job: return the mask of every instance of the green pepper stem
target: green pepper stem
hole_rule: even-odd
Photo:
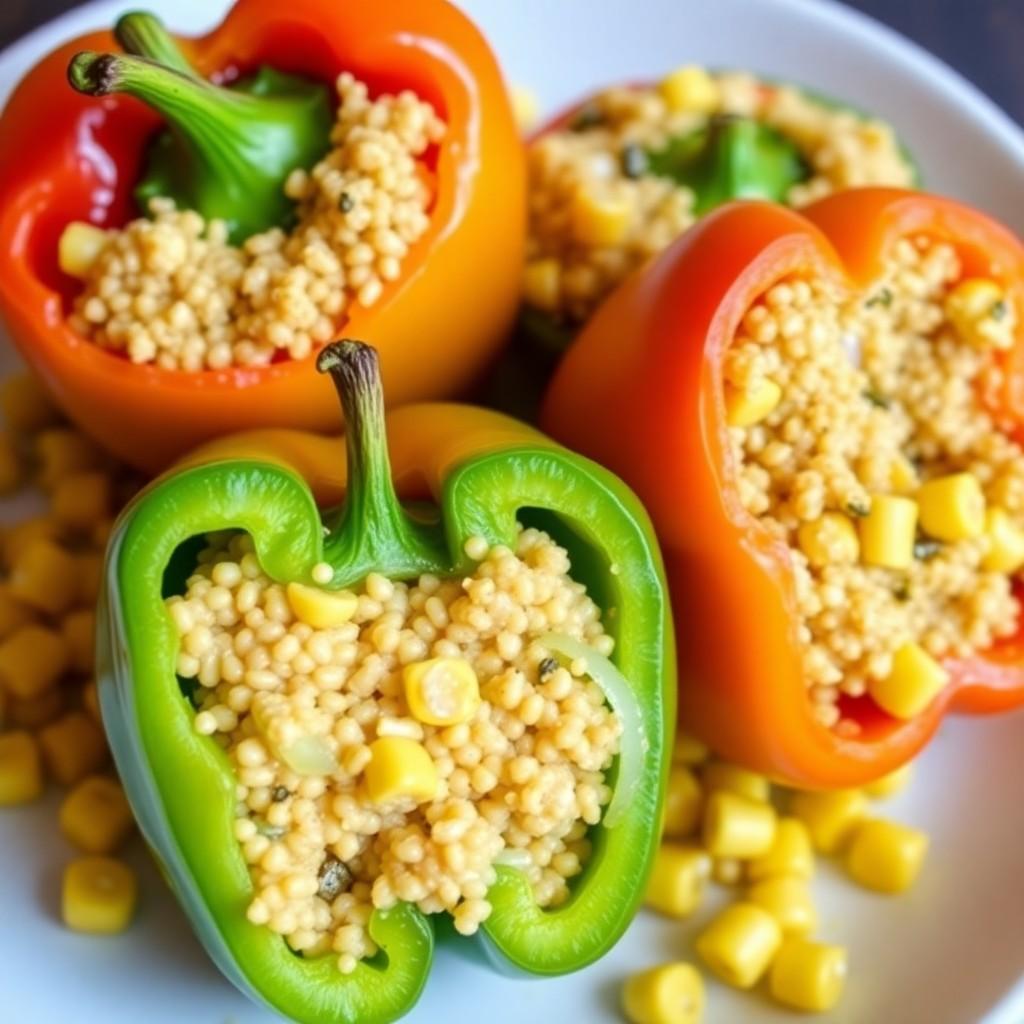
[[[190,77],[198,77],[172,36],[158,18],[149,11],[130,11],[119,18],[114,29],[114,36],[123,49],[128,53],[146,58]]]

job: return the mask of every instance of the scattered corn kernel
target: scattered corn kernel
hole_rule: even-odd
[[[14,596],[5,584],[0,584],[0,639],[5,638],[15,631],[31,622],[34,614],[30,608]]]
[[[628,978],[622,990],[622,1004],[625,1015],[632,1024],[701,1024],[705,999],[703,979],[695,967],[688,963],[676,962],[655,967]]]
[[[699,906],[703,895],[704,885],[711,873],[711,859],[707,852],[696,846],[672,843],[662,843],[655,856],[654,864],[645,897],[646,905],[665,915],[676,917],[685,917],[695,912]]]
[[[751,800],[726,791],[711,792],[706,801],[703,829],[703,842],[709,853],[716,857],[752,858],[766,853],[774,843],[776,827],[776,813],[770,804]]]
[[[712,878],[719,886],[737,886],[743,879],[743,862],[736,857],[717,857],[713,859],[712,872]]]
[[[47,540],[55,542],[60,541],[60,529],[51,516],[37,516],[25,519],[7,529],[3,537],[4,563],[9,569],[21,554],[36,540]]]
[[[729,906],[713,919],[696,940],[696,952],[713,973],[727,983],[739,988],[751,988],[764,974],[782,942],[782,932],[775,918],[764,909],[751,903],[738,902]]]
[[[751,800],[764,802],[769,800],[771,787],[768,779],[764,776],[728,762],[720,761],[713,761],[704,765],[701,770],[701,782],[707,791],[727,791]]]
[[[9,432],[0,431],[0,495],[7,495],[17,490],[22,483],[24,471],[20,455],[14,439]]]
[[[137,883],[133,871],[124,863],[108,857],[85,857],[70,863],[65,870],[63,885],[62,911],[65,924],[73,930],[96,934],[114,934],[125,930],[133,917],[137,900]]]
[[[776,920],[784,933],[801,934],[813,931],[817,925],[817,915],[807,882],[802,878],[780,876],[766,879],[752,886],[747,895],[748,900],[770,913]]]
[[[9,428],[20,433],[32,433],[51,425],[59,419],[59,413],[42,384],[34,374],[27,372],[6,377],[0,384],[0,402],[6,422]]]
[[[869,514],[860,520],[860,539],[862,560],[869,565],[898,569],[908,568],[913,561],[918,509],[916,502],[908,498],[891,495],[877,495],[873,497]]]
[[[78,783],[65,798],[59,812],[60,827],[66,838],[86,854],[109,854],[121,846],[131,831],[133,821],[131,811],[121,787],[114,779],[104,776],[90,776]]]
[[[868,801],[860,790],[839,790],[831,792],[798,792],[793,795],[790,808],[792,814],[804,823],[815,850],[826,855],[835,854],[843,848],[857,826],[868,812]]]
[[[545,258],[532,261],[525,266],[523,288],[524,298],[530,305],[543,310],[553,310],[557,308],[560,294],[560,282],[561,266],[556,258]]]
[[[74,710],[40,731],[38,738],[44,761],[50,775],[61,785],[70,786],[99,769],[106,759],[106,745],[103,732],[95,720],[85,710]]]
[[[315,629],[324,629],[338,627],[349,621],[355,613],[359,602],[356,595],[347,590],[331,591],[291,581],[287,586],[288,601],[294,614],[303,622]]]
[[[68,667],[69,655],[62,636],[51,629],[37,625],[29,625],[16,630],[0,644],[0,683],[12,696],[25,700],[36,697],[55,685]]]
[[[98,598],[102,579],[103,567],[103,555],[92,552],[76,555],[76,602],[85,605],[94,606]]]
[[[948,293],[945,302],[945,313],[959,335],[970,344],[980,348],[1009,349],[1013,343],[1016,323],[1012,305],[1008,303],[1005,291],[994,280],[982,278],[969,278],[961,282]]]
[[[38,745],[32,735],[23,731],[13,731],[0,734],[0,807],[24,803],[37,799],[43,792],[43,779]]]
[[[986,571],[1012,574],[1018,571],[1024,564],[1024,531],[1004,509],[993,507],[986,510],[985,534],[988,541],[988,548],[981,562],[981,568]]]
[[[834,1008],[841,997],[847,973],[847,954],[845,948],[811,941],[803,938],[788,938],[782,945],[773,962],[769,977],[769,985],[772,997],[785,1006],[808,1012],[825,1012]]]
[[[65,227],[60,236],[58,244],[58,265],[64,273],[76,278],[85,279],[108,240],[109,236],[107,232],[90,223],[82,221],[72,221]]]
[[[903,892],[913,884],[921,869],[929,844],[927,834],[908,826],[880,819],[870,819],[863,822],[856,830],[845,859],[846,870],[853,880],[865,887],[882,893],[893,894]]]
[[[913,762],[908,762],[901,767],[876,780],[863,788],[865,794],[872,799],[885,799],[898,793],[905,789],[911,780],[913,773]]]
[[[66,709],[66,696],[64,687],[53,687],[38,695],[27,699],[9,698],[8,718],[13,727],[36,731],[58,718]]]
[[[662,79],[659,85],[659,91],[672,111],[691,111],[695,113],[708,114],[714,112],[720,105],[720,93],[719,86],[708,72],[700,66],[691,65],[678,68]]]
[[[51,495],[51,513],[59,525],[73,532],[85,532],[90,530],[99,522],[109,517],[112,501],[112,483],[108,474],[98,471],[80,471],[69,475],[55,483]]]
[[[61,622],[61,632],[69,655],[70,667],[74,672],[85,673],[91,672],[93,667],[96,623],[96,613],[90,608],[83,608],[68,613]]]
[[[853,564],[858,561],[860,554],[860,543],[856,528],[850,518],[839,512],[826,512],[817,519],[800,525],[797,532],[799,546],[812,565],[822,567],[834,564]]]
[[[393,736],[376,739],[370,746],[371,758],[364,772],[368,798],[375,803],[385,803],[403,797],[410,797],[421,803],[433,799],[437,789],[438,779],[436,767],[425,747],[414,740],[403,737]]]
[[[677,733],[673,748],[673,762],[691,765],[700,764],[708,758],[710,753],[709,748],[697,738],[681,731]]]
[[[90,439],[70,428],[53,428],[39,434],[34,444],[39,465],[39,484],[49,491],[69,475],[77,472],[101,469],[104,463],[104,457],[101,451]]]
[[[748,879],[753,882],[781,876],[808,879],[812,877],[814,869],[814,854],[808,829],[802,821],[793,817],[782,817],[777,821],[774,843],[764,854],[749,861],[746,870]]]
[[[945,687],[948,681],[948,672],[916,643],[910,642],[899,647],[893,657],[892,668],[888,676],[881,679],[868,679],[868,691],[875,703],[892,716],[904,720],[912,718],[921,713]]]
[[[412,715],[421,722],[431,725],[446,726],[468,721],[474,717],[481,703],[477,676],[471,664],[463,658],[440,657],[407,665],[403,670],[405,696]]]
[[[599,195],[588,189],[582,189],[573,196],[571,210],[572,235],[582,245],[611,246],[619,244],[624,238],[632,221],[634,209],[631,193],[610,193]]]
[[[892,461],[889,472],[889,480],[892,491],[896,494],[905,494],[917,489],[919,482],[918,472],[913,462],[900,452]]]
[[[702,789],[693,771],[685,765],[677,764],[671,768],[667,789],[664,809],[663,834],[671,838],[681,838],[691,835],[697,828],[701,820],[702,804]]]
[[[760,378],[750,387],[741,391],[728,384],[725,389],[726,415],[728,424],[735,427],[746,427],[751,426],[765,419],[778,405],[782,396],[782,389],[776,382],[768,378]]]
[[[10,591],[15,597],[34,608],[51,615],[59,615],[72,605],[76,597],[75,571],[77,567],[74,556],[52,541],[41,539],[30,544],[13,562],[9,582]]]
[[[946,541],[957,541],[981,536],[985,529],[985,497],[978,479],[972,473],[961,472],[932,479],[922,484],[917,493],[917,500],[921,527],[930,536]]]

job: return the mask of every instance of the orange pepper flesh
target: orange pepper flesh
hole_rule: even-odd
[[[597,312],[567,354],[548,391],[541,418],[543,428],[562,443],[600,461],[623,477],[644,500],[659,534],[668,568],[679,649],[679,722],[723,756],[793,786],[828,788],[862,785],[899,767],[928,742],[947,710],[998,711],[1024,704],[1024,630],[969,658],[945,660],[951,684],[920,716],[905,722],[888,716],[867,697],[841,699],[841,713],[861,726],[857,736],[842,736],[815,720],[801,669],[795,594],[787,549],[741,507],[729,450],[722,381],[722,360],[746,310],[769,286],[795,273],[835,277],[856,288],[872,281],[888,248],[905,235],[925,234],[953,244],[963,260],[965,274],[993,277],[1024,309],[1024,247],[1006,228],[952,200],[888,189],[862,189],[832,196],[799,213],[762,203],[733,203],[708,216],[645,270],[628,279]],[[982,396],[1001,428],[1019,440],[1024,438],[1024,332],[1012,350],[1001,355],[1003,390]]]
[[[525,173],[522,149],[500,73],[485,40],[461,12],[441,0],[390,3],[335,3],[328,0],[239,0],[221,26],[205,37],[179,42],[200,73],[246,72],[261,64],[331,82],[341,70],[350,70],[377,92],[409,88],[434,105],[448,126],[432,164],[438,186],[428,231],[405,258],[402,274],[370,309],[351,308],[343,333],[371,339],[381,354],[386,393],[393,404],[457,393],[473,382],[500,345],[517,308],[525,230]],[[45,381],[68,416],[121,459],[153,472],[202,440],[239,429],[277,425],[316,430],[337,429],[341,421],[331,384],[314,373],[309,359],[277,362],[265,367],[191,373],[138,365],[102,349],[72,331],[65,319],[78,284],[57,269],[57,241],[67,222],[78,219],[113,228],[134,215],[131,196],[146,143],[161,120],[131,97],[111,95],[99,101],[74,93],[65,81],[68,62],[77,51],[117,49],[110,33],[97,33],[71,41],[44,59],[19,85],[0,120],[0,149],[13,156],[0,166],[0,310],[21,353]],[[443,331],[434,326],[447,309]]]

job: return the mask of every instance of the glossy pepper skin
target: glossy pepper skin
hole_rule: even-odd
[[[1024,303],[1024,248],[1008,230],[953,200],[896,190],[866,189],[837,194],[798,213],[763,203],[734,203],[709,216],[609,298],[567,354],[547,393],[541,423],[552,436],[619,472],[644,500],[658,531],[666,558],[680,653],[680,722],[723,756],[789,784],[812,788],[856,786],[880,777],[905,763],[927,742],[948,710],[997,711],[1024,704],[1024,632],[970,658],[946,660],[952,682],[921,715],[905,722],[886,716],[867,698],[842,700],[843,715],[860,722],[860,735],[846,738],[815,721],[801,671],[794,586],[787,549],[742,508],[729,451],[722,377],[723,355],[752,301],[781,278],[800,273],[828,275],[864,288],[877,278],[882,255],[901,237],[924,233],[952,243],[960,253],[966,275],[995,277],[1018,303]],[[983,396],[1001,426],[1018,439],[1024,438],[1024,336],[1010,352],[996,354],[1004,369],[1004,389]]]
[[[337,440],[293,431],[265,430],[214,441],[149,488],[121,517],[109,548],[101,612],[98,679],[104,719],[125,787],[142,829],[207,950],[228,977],[253,997],[302,1024],[373,1024],[393,1020],[413,1005],[430,970],[433,931],[426,917],[408,903],[373,915],[369,930],[386,955],[387,968],[361,963],[352,976],[340,975],[333,955],[307,961],[292,955],[281,938],[245,918],[252,887],[232,826],[235,803],[234,773],[221,749],[193,729],[194,710],[182,694],[175,672],[177,639],[164,604],[165,571],[184,579],[192,565],[175,564],[175,552],[184,541],[216,529],[239,528],[250,531],[265,570],[276,580],[310,582],[313,565],[325,560],[335,569],[331,588],[354,584],[372,570],[397,578],[466,572],[464,543],[471,535],[511,544],[520,509],[544,510],[546,526],[572,530],[574,571],[603,605],[617,642],[613,661],[633,686],[639,717],[635,786],[618,822],[593,828],[594,853],[569,902],[558,910],[539,910],[523,874],[502,866],[488,896],[494,909],[483,930],[490,949],[517,969],[542,976],[576,970],[604,954],[621,935],[639,904],[657,843],[675,705],[672,636],[663,574],[653,531],[634,495],[606,470],[559,447],[534,430],[497,413],[456,405],[407,406],[389,415],[386,430],[373,349],[345,341],[327,347],[319,360],[339,380],[347,417],[346,459]],[[438,519],[411,518],[399,503],[395,489],[407,499],[431,500]]]
[[[343,331],[373,337],[380,350],[389,400],[395,404],[456,394],[474,379],[499,346],[518,302],[524,235],[524,157],[496,60],[478,31],[458,9],[443,0],[397,0],[387,3],[336,2],[332,0],[238,0],[221,26],[203,38],[177,40],[182,55],[205,78],[217,72],[249,73],[261,65],[330,84],[342,70],[350,70],[379,92],[409,88],[434,104],[448,127],[432,161],[436,192],[429,230],[404,259],[402,273],[371,309],[351,308]],[[73,40],[43,60],[19,85],[0,119],[0,151],[18,156],[0,164],[0,312],[21,352],[72,419],[123,460],[154,472],[202,440],[241,429],[282,425],[313,430],[338,429],[339,415],[330,385],[316,377],[310,360],[276,362],[267,367],[191,373],[138,365],[104,351],[69,328],[65,315],[79,284],[58,271],[56,243],[66,223],[77,219],[112,228],[138,214],[131,196],[144,171],[144,157],[161,120],[135,98],[116,94],[97,99],[76,94],[65,80],[70,59],[80,51],[108,52],[117,48],[109,32]],[[441,344],[427,326],[445,309],[457,310]]]

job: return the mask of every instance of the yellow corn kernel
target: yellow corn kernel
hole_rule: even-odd
[[[54,520],[47,516],[37,516],[23,520],[8,529],[3,536],[3,549],[4,563],[9,569],[22,553],[37,540],[46,540],[57,543],[60,539],[60,529]]]
[[[898,793],[905,789],[911,780],[913,773],[913,762],[908,762],[901,767],[885,775],[864,787],[864,792],[869,798],[877,800],[885,799]]]
[[[107,857],[84,857],[69,864],[64,873],[62,901],[62,913],[65,924],[73,930],[95,934],[114,934],[125,930],[133,917],[137,900],[137,882],[133,871],[121,861]]]
[[[107,516],[96,520],[88,531],[88,538],[92,544],[101,549],[105,549],[108,543],[116,521],[114,517]]]
[[[103,554],[88,552],[76,556],[75,580],[76,584],[76,603],[89,606],[94,606],[98,598],[103,574]]]
[[[760,856],[752,859],[747,865],[747,878],[752,882],[783,876],[806,879],[812,878],[814,870],[814,854],[808,829],[802,821],[793,817],[782,817],[777,822],[774,841],[770,849]]]
[[[694,845],[662,843],[656,854],[651,876],[646,889],[645,904],[665,915],[682,918],[694,913],[699,906],[703,895],[704,885],[711,873],[711,859],[707,852]]]
[[[471,664],[463,658],[440,657],[406,665],[403,670],[404,692],[412,715],[419,721],[429,725],[446,726],[469,721],[476,713],[481,703],[477,676]]]
[[[797,532],[799,547],[806,556],[811,565],[822,567],[839,564],[853,564],[858,561],[860,553],[860,544],[856,528],[850,518],[839,512],[826,512],[817,519],[800,525]]]
[[[97,682],[93,679],[88,681],[82,690],[82,704],[84,708],[92,717],[97,723],[102,724],[101,712],[99,703]]]
[[[726,417],[729,425],[736,427],[746,427],[751,426],[763,420],[780,404],[783,389],[774,381],[763,377],[754,381],[750,387],[741,390],[727,384],[725,390]]]
[[[903,892],[914,883],[922,866],[929,844],[928,835],[916,829],[881,819],[868,819],[857,828],[846,856],[845,863],[848,874],[861,886],[883,893],[892,894]]]
[[[392,736],[377,739],[370,746],[371,757],[364,774],[368,798],[375,803],[384,803],[407,796],[421,803],[433,799],[437,790],[438,779],[436,767],[426,748],[414,740],[403,737]]]
[[[59,413],[39,379],[32,373],[26,372],[6,377],[0,384],[0,404],[8,427],[18,433],[32,433],[51,425],[59,420]]]
[[[71,670],[82,673],[91,672],[93,667],[96,620],[95,612],[90,607],[69,612],[61,621],[61,630],[69,655]]]
[[[61,785],[70,786],[99,769],[105,761],[107,752],[104,734],[95,720],[85,710],[74,710],[41,730],[38,738],[44,761],[51,777]]]
[[[34,608],[51,615],[60,615],[75,601],[77,591],[76,578],[77,565],[74,556],[59,545],[48,540],[37,540],[29,545],[13,562],[9,582],[10,591],[15,597]]]
[[[103,453],[90,439],[70,428],[54,428],[40,433],[36,438],[35,449],[39,467],[39,481],[41,486],[48,491],[71,473],[101,469],[104,463]]]
[[[772,877],[757,883],[748,890],[747,899],[768,912],[775,918],[783,932],[787,934],[803,934],[813,931],[817,925],[817,915],[806,880],[794,877]]]
[[[916,490],[919,482],[917,469],[911,460],[899,453],[893,460],[889,469],[889,481],[892,491],[897,494],[904,494]]]
[[[109,516],[112,499],[112,486],[110,476],[98,471],[82,471],[71,474],[56,482],[51,493],[51,513],[58,524],[72,532],[90,532],[97,522],[104,520]]]
[[[633,220],[635,207],[631,194],[621,192],[598,195],[588,189],[580,189],[573,197],[571,209],[571,222],[572,234],[576,241],[584,245],[598,247],[619,245],[626,236]]]
[[[18,489],[23,482],[24,472],[21,457],[14,439],[9,432],[3,430],[0,434],[0,494],[5,495],[10,494]]]
[[[999,572],[1010,574],[1017,572],[1024,564],[1024,531],[1003,508],[993,507],[986,510],[985,534],[988,542],[988,548],[981,562],[981,568],[986,571]]]
[[[769,800],[771,787],[766,777],[731,763],[722,761],[713,761],[704,765],[701,770],[701,782],[707,791],[727,791],[751,800],[763,802]]]
[[[802,938],[788,938],[782,945],[773,962],[769,977],[769,986],[773,998],[783,1005],[806,1012],[825,1012],[834,1008],[842,995],[847,973],[847,954],[844,947],[815,942]]]
[[[755,857],[767,852],[774,842],[776,827],[776,814],[771,804],[755,801],[723,790],[710,793],[706,801],[703,828],[703,842],[706,849],[715,857],[733,857],[743,859]]]
[[[709,748],[703,742],[692,736],[680,731],[676,736],[673,748],[672,760],[676,763],[691,765],[699,764],[706,760],[710,754]]]
[[[727,907],[714,918],[696,940],[697,953],[713,973],[730,985],[744,989],[751,988],[765,972],[782,942],[782,932],[775,918],[761,907],[745,902],[737,902]]]
[[[968,343],[979,348],[1009,349],[1013,344],[1016,325],[1015,313],[1002,287],[993,280],[984,278],[970,278],[961,282],[948,293],[945,302],[945,315],[961,338]]]
[[[6,584],[0,584],[0,639],[5,638],[18,629],[32,622],[34,613],[22,602],[13,595]]]
[[[524,272],[523,288],[524,298],[528,305],[545,310],[556,310],[559,304],[561,266],[558,260],[553,258],[545,258],[532,261],[526,265]]]
[[[700,1024],[703,1016],[705,997],[703,980],[698,970],[691,963],[678,962],[660,965],[630,977],[622,989],[622,1004],[625,1015],[632,1024]]]
[[[915,642],[908,642],[899,647],[893,657],[892,667],[889,675],[882,679],[869,678],[867,688],[871,697],[881,708],[894,717],[905,720],[917,716],[931,703],[948,683],[948,672]]]
[[[114,779],[104,776],[90,776],[77,784],[64,799],[59,812],[60,827],[66,838],[86,854],[109,854],[121,846],[131,831],[133,821],[131,811],[121,787]]]
[[[668,837],[681,838],[691,835],[697,828],[701,820],[702,802],[702,790],[695,774],[688,766],[676,764],[671,768],[667,789],[664,809],[663,834]]]
[[[355,613],[358,603],[357,596],[348,590],[331,591],[291,581],[287,586],[287,597],[292,610],[299,620],[316,629],[325,629],[338,627],[349,621]]]
[[[55,685],[68,666],[69,657],[64,640],[59,634],[43,626],[29,625],[16,631],[0,644],[0,684],[14,697],[24,700],[36,697]]]
[[[711,875],[714,881],[721,886],[734,886],[739,884],[743,877],[743,861],[733,857],[716,857],[713,862]]]
[[[721,101],[719,86],[711,75],[701,66],[689,65],[677,69],[661,80],[658,88],[671,111],[691,111],[697,113],[708,114],[714,112],[719,106]]]
[[[946,541],[956,541],[980,536],[985,531],[985,499],[979,480],[972,473],[962,472],[933,479],[922,484],[917,493],[917,500],[921,527],[930,536]]]
[[[526,87],[513,85],[510,90],[510,98],[514,116],[520,131],[527,132],[536,122],[539,115],[539,103],[536,93]]]
[[[110,237],[107,232],[90,223],[82,221],[72,221],[65,227],[60,236],[58,244],[58,265],[65,274],[81,279],[85,279]]]
[[[917,502],[908,498],[891,495],[874,495],[868,515],[860,519],[859,525],[861,557],[866,564],[902,570],[912,564],[918,511]]]
[[[844,847],[856,827],[868,812],[867,799],[860,790],[839,790],[831,792],[794,792],[790,807],[791,813],[805,825],[815,850],[826,855],[837,853]]]
[[[36,696],[26,699],[9,698],[8,719],[13,727],[36,731],[58,718],[64,712],[66,705],[66,697],[63,687],[54,687]]]
[[[43,779],[38,745],[32,735],[23,731],[13,731],[0,734],[0,807],[24,803],[37,799],[43,792]]]
[[[10,714],[9,714],[11,699],[6,691],[0,686],[0,732],[10,727]]]

